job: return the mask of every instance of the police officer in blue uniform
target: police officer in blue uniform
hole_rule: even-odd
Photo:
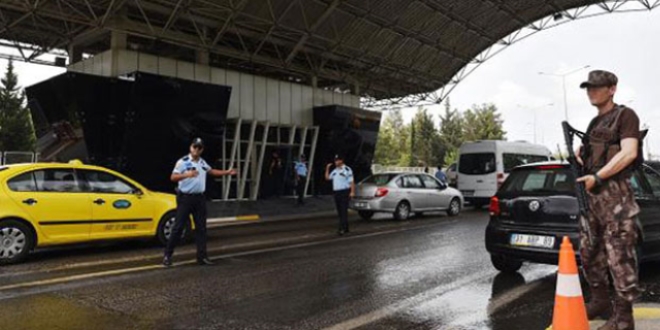
[[[338,234],[341,236],[349,232],[348,217],[349,200],[355,196],[355,185],[353,176],[353,172],[349,167],[344,164],[344,158],[340,155],[336,155],[334,162],[335,169],[330,172],[330,168],[334,165],[330,163],[326,166],[325,177],[327,181],[332,181],[335,202],[339,218],[339,227]]]
[[[228,175],[235,175],[236,171],[232,169],[228,170],[219,170],[211,168],[201,156],[204,149],[204,144],[201,138],[195,138],[190,147],[190,154],[178,160],[171,175],[171,181],[178,183],[177,194],[177,211],[175,223],[166,247],[164,254],[163,265],[167,267],[172,266],[172,257],[174,249],[181,239],[182,232],[186,223],[192,214],[195,225],[195,239],[197,247],[197,262],[201,265],[212,265],[213,263],[208,258],[206,250],[206,218],[207,214],[206,207],[206,200],[204,196],[207,174],[216,177]]]
[[[304,205],[304,195],[306,183],[307,182],[308,170],[306,161],[306,157],[304,154],[299,156],[299,161],[294,163],[294,168],[296,177],[296,181],[297,203],[299,205]]]

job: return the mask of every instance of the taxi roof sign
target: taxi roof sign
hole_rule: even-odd
[[[83,165],[83,162],[77,159],[72,159],[74,160],[70,160],[68,163],[72,165]]]

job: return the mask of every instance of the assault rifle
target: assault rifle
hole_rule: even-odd
[[[562,126],[565,142],[567,147],[568,155],[567,159],[570,165],[571,170],[576,179],[585,175],[582,165],[578,163],[577,158],[573,149],[573,141],[575,136],[578,136],[582,140],[586,134],[573,128],[567,121],[563,121]],[[591,246],[593,246],[593,237],[590,225],[588,219],[589,205],[587,193],[584,182],[576,182],[576,195],[579,207],[579,217],[580,225],[585,233]]]

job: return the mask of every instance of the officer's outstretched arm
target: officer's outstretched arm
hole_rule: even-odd
[[[639,142],[637,138],[626,138],[620,141],[621,149],[597,174],[601,179],[607,179],[617,174],[626,168],[637,158],[638,146]]]
[[[237,173],[237,171],[233,169],[227,170],[210,169],[209,174],[215,177],[218,177],[230,175],[236,175]]]

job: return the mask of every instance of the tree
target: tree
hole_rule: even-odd
[[[18,78],[14,71],[13,61],[9,61],[5,75],[0,81],[3,85],[0,88],[0,150],[9,151],[34,151],[36,139],[31,116],[29,111],[25,105],[25,96],[18,85]]]
[[[442,165],[448,165],[456,161],[458,150],[463,142],[463,119],[459,111],[456,109],[452,111],[449,99],[445,103],[445,110],[444,115],[440,115],[440,124],[439,135],[441,143],[446,151],[442,157],[443,160]]]
[[[503,121],[501,118],[501,114],[497,112],[497,107],[493,104],[484,104],[480,106],[474,106],[469,110],[465,112],[463,117],[464,121],[463,140],[466,141],[491,140],[506,140],[506,133],[503,129]]]
[[[436,166],[441,165],[444,156],[445,150],[435,125],[433,117],[426,109],[420,107],[412,121],[411,126],[411,149],[412,151],[410,163],[411,166]]]
[[[408,142],[410,139],[408,126],[404,125],[402,115],[399,110],[393,110],[386,115],[381,125],[376,148],[374,162],[381,165],[397,165],[402,166],[408,164],[410,157],[410,147]]]

